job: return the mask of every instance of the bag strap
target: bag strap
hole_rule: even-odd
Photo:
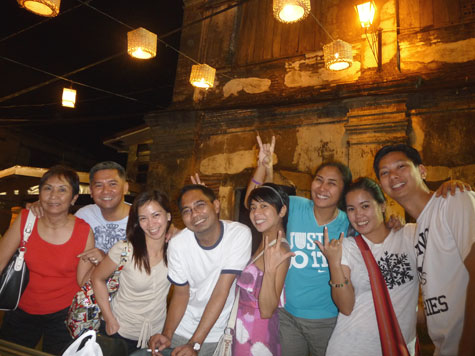
[[[375,309],[383,356],[410,356],[396,316],[393,307],[385,281],[378,265],[368,245],[360,235],[354,237],[357,245],[362,255],[368,271],[371,287],[374,305]]]
[[[237,313],[240,295],[239,290],[237,290],[236,296],[233,305],[232,310],[230,316],[228,320],[227,328],[235,330],[234,329],[235,325],[237,316]]]
[[[253,264],[255,262],[261,257],[262,257],[265,252],[265,249],[264,249],[248,264]],[[272,241],[266,246],[269,247],[270,247],[276,244],[277,243],[277,239],[276,239]],[[288,244],[287,240],[285,238],[281,238],[280,241]]]
[[[31,234],[36,220],[36,216],[33,214],[31,210],[29,210],[26,222],[23,231],[23,235],[21,243],[21,247],[25,247],[26,244]]]
[[[124,246],[124,248],[121,254],[121,257],[116,269],[113,274],[113,275],[117,275],[120,274],[121,271],[127,262],[127,260],[129,252],[129,243],[127,240],[123,240]]]

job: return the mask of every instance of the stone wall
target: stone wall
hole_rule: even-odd
[[[181,50],[189,56],[217,68],[217,75],[214,88],[207,90],[193,88],[188,81],[192,63],[184,56],[179,59],[172,106],[166,111],[151,113],[145,118],[153,133],[148,184],[166,189],[174,198],[182,185],[189,182],[189,176],[197,171],[222,199],[222,218],[236,219],[238,190],[245,187],[256,164],[257,147],[255,139],[257,132],[268,141],[273,134],[277,138],[275,172],[275,180],[280,183],[293,183],[299,195],[308,196],[315,169],[321,162],[331,159],[339,160],[349,165],[355,177],[367,175],[373,177],[372,162],[375,152],[383,145],[396,142],[407,142],[419,149],[429,170],[428,181],[432,188],[447,179],[461,179],[475,186],[475,52],[475,15],[464,10],[462,2],[450,3],[434,0],[377,0],[378,13],[374,28],[369,31],[381,30],[381,62],[378,66],[353,8],[354,2],[349,0],[312,0],[312,12],[324,26],[325,31],[310,17],[295,25],[280,24],[272,18],[272,0],[247,1],[240,5],[234,0],[184,0],[185,9],[181,45]],[[354,64],[347,70],[336,73],[324,67],[322,45],[330,42],[330,37],[352,43]],[[403,214],[395,202],[390,202],[391,210]],[[200,22],[196,20],[217,12],[221,13]]]

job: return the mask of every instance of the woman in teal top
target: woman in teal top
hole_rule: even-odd
[[[324,355],[332,331],[335,325],[338,311],[331,298],[331,292],[328,283],[330,279],[327,261],[314,242],[316,240],[323,242],[323,227],[328,226],[330,236],[338,237],[342,233],[347,234],[349,223],[344,208],[344,195],[352,179],[351,172],[347,166],[339,162],[326,162],[319,166],[311,186],[311,200],[301,197],[291,196],[287,229],[287,237],[291,250],[295,255],[292,259],[285,283],[285,308],[280,310],[280,334],[282,349],[282,355]],[[257,137],[260,149],[258,162],[258,166],[248,187],[247,194],[262,183],[272,181],[272,160],[275,144],[275,139],[269,144],[262,144],[261,137]]]

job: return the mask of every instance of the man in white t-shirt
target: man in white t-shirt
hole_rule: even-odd
[[[377,153],[374,160],[374,169],[385,193],[398,202],[413,218],[417,219],[417,228],[414,242],[417,258],[417,267],[424,300],[424,306],[429,334],[436,348],[435,355],[475,355],[475,339],[472,334],[475,327],[475,249],[475,192],[459,192],[445,199],[434,195],[425,184],[426,170],[422,163],[419,153],[412,147],[402,144],[382,147]]]
[[[155,349],[162,350],[170,346],[174,348],[172,355],[198,355],[203,356],[212,355],[225,328],[233,305],[235,293],[235,278],[243,269],[249,261],[251,253],[251,233],[248,227],[237,222],[219,220],[220,204],[211,189],[201,185],[194,184],[183,187],[178,200],[178,204],[186,228],[171,240],[168,247],[168,278],[174,285],[174,291],[171,299],[163,332],[152,336],[149,343],[154,355],[160,355]]]

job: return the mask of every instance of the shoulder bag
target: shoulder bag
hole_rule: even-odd
[[[17,307],[21,297],[29,281],[29,271],[25,262],[26,244],[33,229],[36,218],[34,214],[30,211],[29,211],[23,232],[22,240],[19,247],[15,252],[0,276],[0,310],[6,311],[15,310]]]
[[[379,332],[382,351],[382,356],[409,356],[409,352],[394,311],[385,280],[373,255],[368,245],[360,235],[356,235],[355,240],[363,258],[368,271],[372,292]]]
[[[67,318],[65,322],[68,329],[72,337],[76,338],[82,335],[85,331],[90,330],[98,331],[100,326],[100,308],[96,301],[93,290],[91,281],[89,279],[76,294],[69,309]],[[127,261],[127,257],[129,252],[129,246],[127,241],[123,241],[124,247],[119,264],[106,283],[109,294],[109,301],[111,301],[119,287],[119,275],[124,266]]]

